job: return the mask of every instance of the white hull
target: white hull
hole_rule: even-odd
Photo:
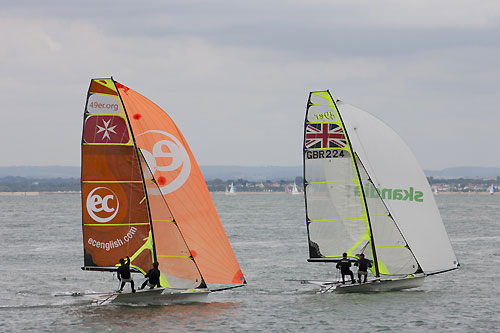
[[[159,288],[155,289],[138,290],[136,293],[129,292],[119,293],[115,292],[111,293],[92,296],[93,303],[97,305],[103,305],[111,303],[118,304],[138,304],[159,305],[163,305],[185,303],[191,303],[206,302],[210,290],[206,289],[180,290],[174,290],[166,288]]]
[[[310,281],[306,280],[301,282],[304,283],[314,284],[321,286],[317,293],[342,293],[361,292],[359,293],[368,292],[395,291],[414,288],[417,288],[423,285],[425,275],[420,275],[418,276],[400,278],[380,279],[369,280],[365,283],[358,283],[352,284],[349,280],[344,285],[340,282],[324,281]]]

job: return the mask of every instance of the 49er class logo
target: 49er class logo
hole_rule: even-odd
[[[150,130],[136,136],[136,140],[147,142],[148,149],[140,148],[151,172],[156,180],[162,195],[176,191],[186,182],[190,175],[191,169],[191,164],[189,156],[186,150],[180,141],[173,135],[163,131],[157,130]],[[144,144],[139,144],[139,146],[144,147]]]
[[[119,210],[119,203],[118,196],[110,189],[106,187],[96,187],[88,194],[86,202],[86,207],[88,213],[92,219],[99,223],[106,223],[112,220],[117,214]]]

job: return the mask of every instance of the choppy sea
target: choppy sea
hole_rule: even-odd
[[[296,332],[500,332],[500,195],[437,195],[436,199],[453,246],[461,265],[460,270],[429,277],[421,288],[406,291],[362,294],[316,294],[314,288],[285,280],[335,278],[336,272],[333,266],[325,263],[307,263],[307,247],[303,197],[281,194],[241,194],[230,196],[216,193],[212,196],[231,243],[248,282],[246,287],[210,294],[208,303],[161,306],[130,306],[118,305],[94,306],[79,298],[54,295],[88,291],[107,291],[117,288],[118,282],[111,273],[85,272],[80,269],[83,262],[80,195],[76,194],[46,194],[35,196],[0,196],[0,300],[0,332],[34,331],[59,332],[90,332],[141,331],[161,332],[206,331],[229,332],[245,331]],[[138,275],[135,281],[143,281]]]

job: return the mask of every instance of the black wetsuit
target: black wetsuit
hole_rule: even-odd
[[[144,289],[146,286],[148,282],[153,286],[149,288],[152,289],[155,287],[160,287],[160,272],[158,268],[151,268],[145,276],[148,280],[145,281],[142,285],[140,289]]]
[[[336,268],[341,270],[342,280],[343,285],[345,282],[345,275],[350,275],[352,284],[353,283],[355,283],[354,276],[353,272],[350,270],[351,264],[350,260],[346,258],[343,258],[337,263]]]
[[[361,275],[363,275],[359,272],[363,272],[367,273],[369,267],[372,267],[372,264],[370,260],[365,258],[361,259],[360,259],[353,265],[358,266],[358,279],[360,284],[361,282]],[[364,276],[364,282],[367,282],[367,274],[363,274]]]
[[[120,291],[122,291],[124,287],[126,282],[123,281],[123,279],[127,279],[126,280],[131,278],[130,265],[130,260],[127,256],[127,261],[119,267],[117,271],[118,279],[122,281],[120,289]],[[134,285],[134,281],[132,280],[130,281],[131,285],[132,292],[135,292]]]

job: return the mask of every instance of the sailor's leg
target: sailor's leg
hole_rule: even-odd
[[[134,281],[132,280],[130,281],[131,285],[131,288],[133,293],[137,292],[136,291],[134,288]]]
[[[122,291],[125,285],[125,282],[122,282],[120,287],[120,291]]]
[[[145,288],[147,284],[148,280],[144,281],[144,282],[139,289],[141,290]]]
[[[358,271],[358,282],[361,283],[362,282],[361,279],[361,275]]]
[[[351,271],[349,271],[349,276],[350,274],[352,284],[354,284],[355,283],[354,276],[353,272]]]
[[[345,273],[343,272],[341,272],[342,278],[342,284],[345,284]]]

